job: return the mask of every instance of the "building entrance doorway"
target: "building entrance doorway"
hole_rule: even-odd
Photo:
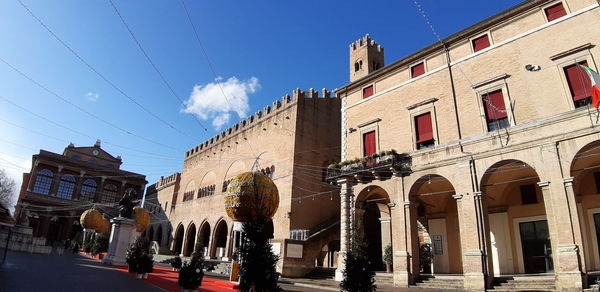
[[[528,274],[553,272],[553,268],[552,251],[547,221],[545,220],[538,220],[540,221],[521,222],[519,225],[525,273]]]

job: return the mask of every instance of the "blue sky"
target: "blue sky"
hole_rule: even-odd
[[[249,115],[296,88],[334,89],[348,83],[348,45],[366,33],[385,47],[386,65],[434,42],[435,38],[411,0],[395,1],[231,1],[186,1],[192,21],[230,102],[224,100],[179,0],[113,1],[134,34],[176,94],[171,93],[134,42],[108,0],[82,1],[78,0],[62,1],[22,0],[24,4],[81,57],[126,94],[163,121],[158,120],[125,97],[76,58],[33,18],[17,0],[0,1],[0,58],[71,103],[133,134],[128,134],[82,112],[39,87],[0,61],[0,166],[20,183],[19,174],[30,169],[32,155],[43,149],[60,153],[70,141],[79,146],[93,145],[96,139],[101,139],[105,150],[123,157],[123,169],[145,174],[150,183],[181,169],[184,152],[240,120],[239,116]],[[445,37],[520,2],[516,0],[460,1],[418,0],[440,35]],[[48,119],[42,119],[18,108],[14,103]]]

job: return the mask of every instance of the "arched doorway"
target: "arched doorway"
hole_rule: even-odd
[[[532,167],[520,160],[505,160],[496,163],[489,167],[482,176],[480,189],[487,200],[489,228],[491,245],[491,253],[494,276],[510,274],[529,274],[553,272],[552,245],[546,215],[544,200],[541,190],[537,183],[540,181],[538,174]]]
[[[200,229],[198,237],[198,242],[202,244],[204,251],[203,250],[203,255],[205,256],[209,255],[207,253],[209,247],[210,241],[211,228],[209,223],[205,221],[201,226]]]
[[[175,235],[175,240],[173,246],[173,250],[174,254],[178,255],[181,254],[182,250],[184,233],[184,229],[182,224],[179,224],[176,230]]]
[[[356,223],[361,224],[367,243],[367,249],[370,262],[369,270],[380,271],[385,270],[385,266],[383,262],[383,253],[387,245],[391,244],[391,224],[390,210],[387,204],[390,202],[388,193],[381,187],[372,185],[367,187],[360,192],[356,200],[356,218],[360,221]]]
[[[191,254],[194,250],[194,245],[196,234],[196,228],[194,223],[191,223],[188,228],[188,231],[186,235],[186,241],[184,250],[183,255],[186,256],[190,256]]]
[[[418,260],[421,274],[463,274],[461,244],[458,213],[456,199],[452,196],[456,193],[453,185],[445,178],[439,175],[431,174],[420,177],[411,188],[409,196],[416,209],[416,224],[418,232],[419,250]]]
[[[581,148],[574,157],[570,169],[570,174],[573,179],[573,190],[575,197],[584,243],[584,252],[587,272],[596,271],[600,271],[600,201],[599,197],[600,191],[600,141],[594,141]]]
[[[228,232],[227,224],[223,219],[217,223],[215,230],[213,249],[213,253],[212,257],[215,258],[220,259],[227,256],[226,251]]]
[[[324,245],[321,250],[316,260],[316,267],[337,268],[337,263],[338,254],[340,247],[340,240],[334,240]]]
[[[162,225],[159,225],[157,228],[156,234],[155,237],[155,241],[157,241],[158,245],[161,246],[162,246],[162,237],[163,239],[162,230]]]

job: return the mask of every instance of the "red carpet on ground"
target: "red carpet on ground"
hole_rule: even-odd
[[[154,271],[148,274],[148,279],[141,279],[141,280],[171,292],[177,292],[181,291],[181,287],[177,284],[178,278],[178,272],[176,272],[166,268],[158,266],[154,266]],[[201,285],[197,290],[201,292],[228,292],[237,291],[237,285],[230,282],[204,277]],[[128,273],[128,266],[122,266],[110,265],[114,268],[123,272]],[[98,258],[84,253],[79,253],[82,255],[97,261],[102,261]],[[137,274],[129,273],[133,278]]]

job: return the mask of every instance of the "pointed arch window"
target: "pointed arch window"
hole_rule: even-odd
[[[52,184],[53,174],[53,172],[47,169],[43,169],[39,171],[38,171],[36,175],[36,178],[33,190],[34,193],[43,194],[48,195]]]

